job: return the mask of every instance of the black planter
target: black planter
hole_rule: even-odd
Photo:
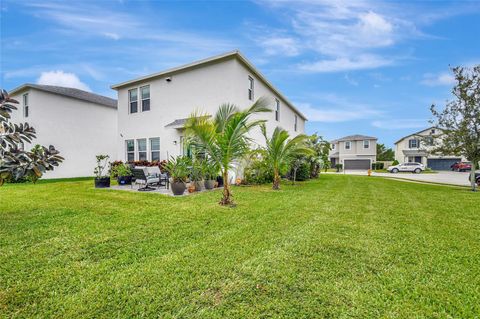
[[[210,190],[214,188],[215,184],[216,181],[214,180],[205,180],[204,184],[205,188],[206,189]]]
[[[203,186],[204,182],[202,181],[195,181],[194,184],[195,188],[195,192],[196,190],[197,192],[202,190],[203,188]]]
[[[131,185],[132,181],[132,176],[118,176],[117,179],[118,184],[121,185]]]
[[[109,188],[110,186],[110,177],[104,177],[100,178],[95,178],[95,188]]]
[[[185,191],[186,187],[185,183],[183,182],[173,182],[170,184],[173,194],[177,196],[178,195],[183,195]]]

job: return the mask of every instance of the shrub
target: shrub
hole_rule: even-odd
[[[342,170],[343,166],[342,164],[335,164],[335,168],[338,173],[340,170]]]
[[[376,162],[378,163],[372,163],[372,169],[375,170],[380,170],[384,169],[384,163],[380,162]]]
[[[301,163],[296,172],[296,176],[295,180],[298,181],[304,181],[309,179],[310,177],[310,165],[307,163]],[[291,175],[293,176],[293,172]]]
[[[394,160],[392,164],[392,166],[399,165],[399,161],[398,160]]]
[[[244,182],[247,184],[264,184],[273,182],[273,171],[264,160],[260,157],[255,157],[250,160],[249,164],[245,167],[244,172]]]

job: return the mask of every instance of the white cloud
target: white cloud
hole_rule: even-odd
[[[103,35],[108,38],[115,40],[119,40],[121,38],[119,34],[112,32],[104,32]]]
[[[385,120],[377,120],[372,122],[371,125],[377,128],[389,130],[406,129],[410,129],[423,128],[429,126],[428,120],[424,119],[389,119]]]
[[[37,81],[37,84],[52,85],[68,87],[75,88],[91,92],[91,90],[88,85],[84,83],[73,73],[68,73],[61,70],[54,71],[42,72],[40,76]]]
[[[345,74],[344,79],[350,84],[354,86],[358,86],[359,85],[358,81],[351,77],[347,74]]]
[[[261,46],[263,46],[267,55],[273,55],[282,54],[286,56],[297,56],[300,52],[299,44],[295,42],[297,41],[290,37],[269,37],[271,38],[266,38],[261,42]]]
[[[443,72],[438,74],[428,73],[424,74],[423,80],[420,83],[428,86],[450,86],[454,84],[455,83],[455,79],[452,73]]]
[[[377,68],[383,66],[387,66],[393,64],[393,61],[380,56],[372,55],[363,55],[355,57],[340,57],[333,59],[325,60],[321,60],[316,62],[305,64],[299,65],[299,69],[304,71],[311,72],[325,73],[328,72],[349,71],[371,69]]]

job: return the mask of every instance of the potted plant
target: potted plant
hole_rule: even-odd
[[[108,165],[108,161],[109,157],[108,155],[97,155],[96,158],[97,162],[97,166],[94,170],[95,178],[95,188],[106,188],[110,187],[110,176],[105,174],[105,171]]]
[[[111,177],[116,178],[119,185],[131,185],[132,181],[132,173],[130,168],[129,165],[124,164],[120,162],[115,165],[111,165]]]
[[[189,171],[189,167],[190,161],[188,157],[182,156],[184,157],[179,157],[175,158],[173,157],[165,164],[164,168],[168,173],[170,177],[171,181],[171,188],[174,195],[181,195],[185,192],[186,186],[186,182],[188,177]]]
[[[190,176],[191,182],[194,186],[195,187],[195,191],[201,191],[203,187],[204,182],[203,181],[203,172],[202,161],[195,159],[192,164]]]
[[[202,164],[203,173],[205,180],[204,185],[206,190],[207,189],[212,189],[216,187],[216,179],[219,173],[219,168],[217,164],[211,160],[204,160]]]

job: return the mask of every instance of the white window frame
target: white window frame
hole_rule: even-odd
[[[298,117],[295,113],[294,118],[294,131],[297,132],[298,124]]]
[[[334,143],[332,144],[331,145],[331,149],[334,150],[335,150],[336,147]]]
[[[363,143],[363,148],[365,149],[369,149],[370,147],[370,141],[368,140],[364,140]]]
[[[141,103],[141,112],[146,112],[151,110],[151,104],[150,89],[150,85],[145,85],[140,87],[139,88],[140,96],[139,96]],[[143,98],[142,88],[143,90],[144,88],[148,88],[148,98]],[[149,102],[149,108],[148,110],[144,110],[144,101],[145,101],[148,100]]]
[[[345,141],[345,145],[344,146],[345,150],[350,150],[351,148],[351,141]],[[347,146],[348,144],[348,148]]]
[[[152,137],[150,138],[149,139],[149,145],[150,149],[149,150],[150,157],[150,161],[154,161],[153,157],[153,153],[156,152],[158,152],[158,161],[160,161],[160,154],[161,144],[160,137]],[[152,141],[156,139],[158,139],[158,150],[154,150],[152,146]]]
[[[135,140],[133,139],[127,139],[129,140],[125,140],[126,159],[126,162],[129,162],[128,155],[131,153],[133,153],[133,160],[131,161],[135,161]],[[128,142],[131,141],[133,142],[133,151],[129,151],[128,148]]]
[[[415,138],[411,138],[413,139],[409,139],[408,144],[409,144],[409,148],[411,149],[415,148],[419,148],[419,140]],[[415,146],[413,146],[413,141],[415,141]]]
[[[133,88],[128,90],[128,113],[130,114],[134,114],[139,112],[139,99],[138,88]],[[134,90],[136,93],[136,101],[132,101],[131,94]],[[136,103],[136,111],[134,112],[132,112],[132,103]]]
[[[280,121],[280,103],[279,99],[275,99],[276,106],[275,113],[275,119],[276,121]]]
[[[255,82],[253,77],[249,75],[248,78],[249,82],[248,91],[248,99],[252,101],[254,100],[254,90]]]
[[[136,138],[137,152],[137,159],[138,161],[142,161],[143,159],[140,158],[140,153],[145,153],[145,158],[144,160],[148,161],[148,142],[147,138],[138,138],[137,140]],[[145,141],[145,149],[144,151],[140,151],[140,147],[139,142],[141,141]]]
[[[25,118],[28,118],[29,116],[29,95],[30,94],[26,93],[22,95],[23,103],[23,114]]]

